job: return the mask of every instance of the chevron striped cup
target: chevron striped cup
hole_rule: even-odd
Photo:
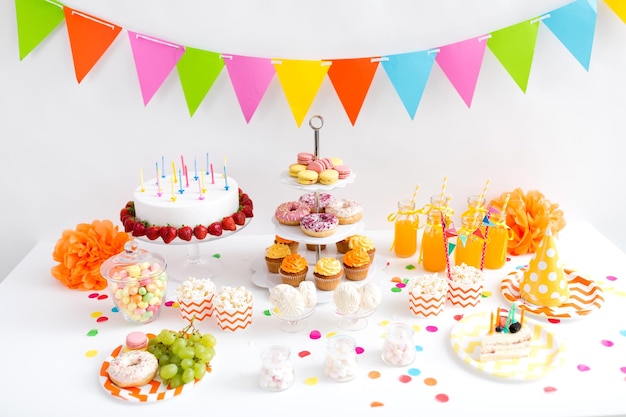
[[[410,291],[409,300],[409,309],[415,316],[422,317],[434,317],[440,314],[443,310],[446,297],[445,293],[440,295],[422,294],[415,291]]]
[[[252,322],[253,309],[252,308],[252,302],[251,304],[236,308],[228,308],[218,305],[215,306],[215,315],[217,319],[217,323],[219,328],[224,331],[234,331],[246,329]]]
[[[449,286],[447,294],[447,298],[452,305],[463,307],[476,307],[480,302],[483,289],[483,283],[467,284],[460,283],[453,281],[449,281]]]
[[[210,294],[209,296],[197,299],[192,299],[178,298],[177,300],[182,318],[188,321],[201,321],[213,315],[214,308],[213,304],[214,294]]]

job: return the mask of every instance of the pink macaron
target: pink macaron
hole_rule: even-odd
[[[297,162],[300,164],[307,165],[315,160],[315,157],[313,153],[307,152],[301,152],[297,154]]]
[[[317,172],[318,174],[321,172],[326,169],[325,165],[322,161],[318,159],[311,162],[307,165],[307,169],[310,170]]]
[[[351,168],[345,165],[339,165],[332,168],[337,171],[339,175],[339,179],[344,179],[349,177],[351,173]]]

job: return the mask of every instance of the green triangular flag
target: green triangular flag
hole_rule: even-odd
[[[64,12],[62,4],[39,0],[15,0],[20,60],[22,60],[46,38],[64,19]]]
[[[525,21],[491,33],[491,38],[488,39],[487,46],[500,62],[519,87],[525,94],[526,90],[535,49],[537,35],[540,19]]]
[[[221,54],[188,47],[186,47],[186,51],[177,64],[177,69],[189,111],[192,117],[212,86],[214,82],[224,67],[224,62]]]
[[[454,250],[456,246],[456,244],[449,242],[448,245],[448,255],[451,255]]]

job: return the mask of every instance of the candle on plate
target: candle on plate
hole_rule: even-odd
[[[143,179],[143,171],[141,167],[140,170],[140,179],[141,191],[144,192],[145,192],[145,189]]]

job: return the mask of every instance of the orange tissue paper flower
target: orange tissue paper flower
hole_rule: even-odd
[[[527,191],[526,195],[522,189],[516,187],[514,191],[502,193],[498,198],[491,200],[490,205],[498,209],[503,207],[507,194],[510,196],[506,210],[506,222],[512,233],[512,239],[508,241],[508,253],[512,255],[522,255],[535,252],[539,244],[545,235],[547,228],[550,227],[554,237],[564,227],[566,223],[563,217],[563,211],[558,209],[558,205],[547,200],[542,193],[536,190]]]
[[[63,231],[61,238],[57,241],[53,253],[53,259],[60,264],[51,268],[52,275],[70,289],[87,290],[100,290],[106,288],[107,281],[100,273],[100,266],[107,259],[123,251],[124,245],[131,237],[125,232],[120,232],[117,227],[109,220],[94,220],[91,224],[83,223],[77,225],[75,230],[67,230]]]

